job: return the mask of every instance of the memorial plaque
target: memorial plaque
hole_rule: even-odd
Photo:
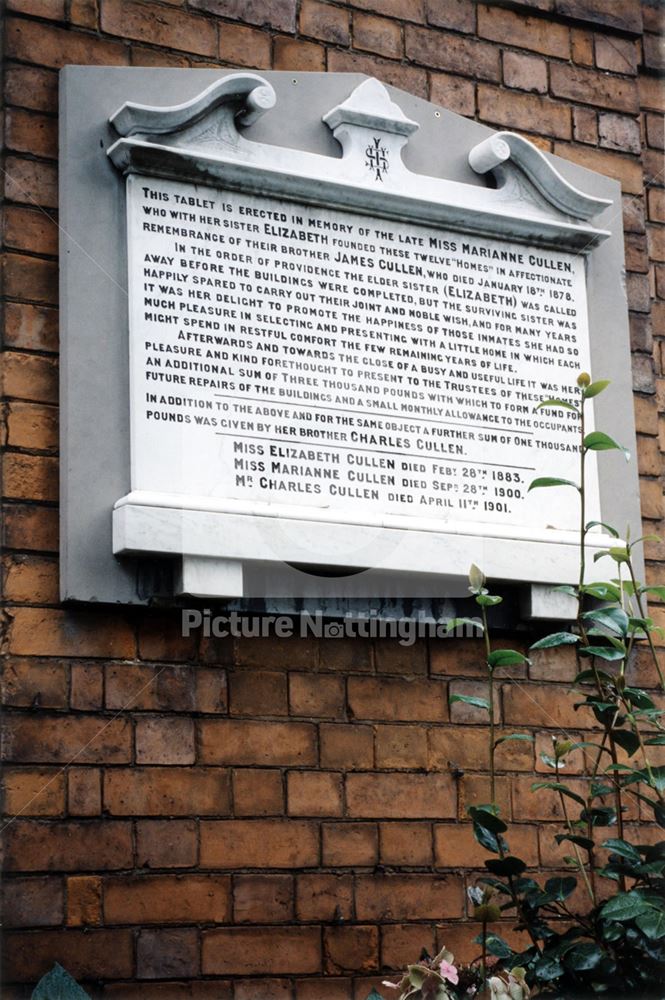
[[[249,596],[263,577],[267,593],[306,596],[313,573],[338,574],[337,593],[345,593],[344,574],[378,574],[390,594],[432,594],[462,593],[469,564],[475,560],[495,579],[545,584],[573,581],[577,562],[578,498],[574,490],[528,493],[530,480],[543,475],[578,478],[578,423],[567,409],[535,411],[543,397],[575,398],[579,371],[623,381],[627,345],[625,311],[617,299],[621,238],[594,221],[612,208],[613,182],[574,185],[531,142],[510,133],[495,133],[366,79],[358,85],[337,77],[287,78],[279,74],[227,73],[179,103],[126,100],[108,114],[113,141],[103,143],[117,173],[104,179],[106,201],[124,245],[127,299],[111,312],[127,353],[127,369],[110,368],[121,423],[127,422],[129,447],[98,444],[110,457],[114,473],[102,476],[113,509],[113,552],[123,579],[121,600],[150,600],[150,590],[126,597],[136,560],[166,558],[177,568],[175,593],[215,597]],[[591,456],[589,462],[588,517],[605,521],[639,516],[635,475],[622,494]],[[454,136],[465,169],[449,156],[444,174],[434,171],[436,145],[417,139],[443,116],[444,135]],[[63,315],[81,314],[69,260],[64,256]],[[307,82],[319,108],[304,130],[297,112],[310,105],[286,89]],[[616,432],[612,417],[632,420],[626,396],[601,424],[630,447],[632,435]],[[65,420],[65,446],[77,465],[69,426],[82,424],[78,413]],[[64,577],[92,578],[87,565],[73,573],[64,559]],[[608,542],[599,528],[588,536],[592,551]],[[601,330],[608,321],[622,325],[618,339]],[[71,192],[62,202],[71,228]],[[86,354],[91,335],[83,333],[78,341]]]

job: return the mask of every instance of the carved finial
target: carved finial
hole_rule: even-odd
[[[376,79],[370,78],[358,86],[346,100],[323,116],[323,121],[334,131],[339,125],[348,124],[363,126],[370,129],[407,136],[415,132],[419,127],[418,123],[407,118],[399,106],[392,101],[385,87]]]

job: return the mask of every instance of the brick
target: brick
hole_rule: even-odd
[[[658,222],[665,222],[665,190],[654,188],[647,191],[648,213],[649,219]]]
[[[503,81],[506,86],[541,94],[546,94],[548,87],[547,63],[544,59],[507,50],[503,55]]]
[[[333,642],[321,643],[319,654],[319,670],[324,671],[334,671],[360,673],[373,672],[373,642],[357,637],[349,638],[339,637]]]
[[[665,84],[661,78],[641,75],[638,80],[639,100],[641,108],[661,112],[665,112]]]
[[[661,152],[665,147],[665,119],[662,115],[646,114],[646,128],[648,144]]]
[[[164,875],[139,877],[135,875],[106,878],[104,886],[104,919],[107,924],[160,924],[223,923],[229,921],[231,916],[231,881],[229,876],[207,875]]]
[[[297,868],[317,865],[319,855],[318,827],[304,820],[246,820],[202,821],[200,828],[202,866],[229,869],[248,867]]]
[[[613,152],[560,142],[556,142],[554,150],[556,154],[590,169],[607,175],[620,181],[624,192],[640,195],[643,188],[642,172],[638,162],[631,158],[619,155]]]
[[[287,678],[283,672],[255,671],[232,673],[229,678],[229,703],[231,715],[266,716],[283,716],[288,714],[287,693]]]
[[[445,686],[439,682],[416,678],[378,678],[350,677],[348,683],[348,698],[349,712],[354,718],[361,719],[420,721],[440,721],[446,718]]]
[[[101,16],[101,26],[103,31],[109,34],[129,38],[199,55],[215,57],[217,53],[217,35],[214,23],[198,16],[162,7],[157,18],[152,5],[125,0],[104,0]]]
[[[529,655],[530,663],[528,669],[530,679],[546,681],[573,681],[578,672],[577,659],[575,650],[571,645],[546,649],[530,651]]]
[[[422,727],[408,726],[386,726],[376,726],[376,763],[378,768],[408,768],[412,769],[423,768],[427,766],[427,733]]]
[[[662,31],[659,35],[645,33],[642,38],[643,56],[644,65],[649,69],[662,73],[665,68],[665,51],[663,46]]]
[[[638,436],[637,442],[638,446],[638,469],[640,475],[653,476],[661,476],[663,469],[663,456],[660,450],[657,439],[648,437]]]
[[[287,774],[287,810],[289,815],[296,816],[341,816],[343,811],[341,776],[332,772],[310,772],[294,771]]]
[[[17,401],[6,406],[7,446],[11,448],[24,448],[28,450],[52,452],[56,451],[58,446],[58,434],[57,411],[55,407]]]
[[[637,71],[637,49],[634,41],[630,39],[623,39],[615,36],[596,34],[595,39],[595,60],[598,68],[617,73],[635,75]]]
[[[57,74],[45,69],[16,64],[7,64],[5,79],[5,98],[8,105],[24,107],[39,111],[56,112],[58,104],[58,81]]]
[[[62,878],[42,877],[22,878],[5,878],[3,885],[3,923],[5,928],[24,927],[44,927],[62,924],[64,917],[64,894]]]
[[[8,0],[7,5],[7,9],[13,12],[26,14],[42,18],[63,21],[65,18],[65,4],[64,0]]]
[[[640,480],[640,486],[641,508],[643,517],[659,520],[663,518],[664,512],[662,487],[658,482],[646,480]]]
[[[179,868],[193,867],[197,863],[198,845],[198,828],[195,820],[186,820],[168,819],[166,820],[139,820],[136,824],[136,853],[137,867],[150,869]]]
[[[295,636],[288,638],[255,638],[237,640],[236,657],[237,664],[243,666],[286,670],[298,668],[308,670],[317,668],[319,653],[319,642],[309,638]]]
[[[63,773],[53,769],[13,769],[5,768],[3,776],[4,800],[4,812],[12,817],[17,815],[32,816],[63,816],[65,809],[65,786]]]
[[[272,28],[288,32],[294,32],[296,25],[296,0],[190,0],[190,6],[206,12],[233,20],[237,20],[267,28]]]
[[[382,864],[401,866],[427,866],[432,864],[432,832],[430,823],[406,822],[380,823],[380,856]]]
[[[565,696],[565,689],[560,690],[561,697],[557,697],[551,685],[545,684],[530,684],[523,686],[505,685],[502,692],[505,718],[506,724],[544,728],[573,728],[583,723],[579,711],[575,711],[573,698]]]
[[[652,358],[645,355],[636,354],[633,357],[632,367],[633,387],[634,392],[654,393],[655,389],[654,370]],[[642,516],[647,516],[644,511],[642,508]]]
[[[271,723],[214,719],[204,719],[199,722],[199,758],[202,763],[246,765],[304,765],[316,763],[315,727],[308,723]]]
[[[651,259],[659,261],[665,261],[665,227],[650,226],[648,234],[649,255]]]
[[[658,414],[656,402],[654,397],[646,397],[634,396],[634,407],[636,430],[638,433],[654,435],[658,433]]]
[[[437,950],[434,928],[416,924],[394,924],[381,927],[381,965],[383,969],[401,970],[407,965],[413,963],[414,957],[419,956],[425,949],[430,956],[436,954]]]
[[[171,977],[194,977],[199,975],[200,969],[198,932],[196,928],[143,929],[139,931],[136,944],[137,956],[136,974],[138,979],[159,979]]]
[[[101,924],[101,905],[102,879],[97,876],[74,876],[67,879],[67,909],[66,922],[68,926],[93,926]]]
[[[478,707],[462,702],[452,702],[453,696],[458,695],[465,697],[479,697],[488,700],[489,696],[487,683],[467,680],[456,680],[451,682],[449,686],[450,710],[451,721],[460,724],[486,724],[488,720],[488,713],[486,709]],[[495,720],[500,723],[501,713],[499,690],[495,684],[493,697],[494,705]]]
[[[582,103],[597,105],[617,112],[638,113],[639,103],[636,82],[625,78],[614,77],[585,68],[572,66],[562,63],[552,63],[550,67],[550,85],[552,94],[557,97]]]
[[[352,983],[350,978],[334,977],[326,977],[325,979],[311,978],[296,981],[295,985],[297,1000],[347,1000],[352,994]]]
[[[56,255],[58,251],[58,233],[57,222],[44,210],[38,210],[16,205],[7,205],[4,212],[4,232],[5,242],[8,247],[33,253],[48,255]]]
[[[105,819],[91,822],[66,821],[46,825],[37,821],[17,820],[6,830],[6,863],[8,870],[27,871],[88,871],[130,868],[132,863],[131,823]]]
[[[570,109],[563,105],[554,103],[535,94],[520,94],[505,91],[479,84],[478,91],[478,111],[480,119],[504,126],[538,132],[546,132],[559,138],[569,138],[572,135]]]
[[[120,710],[130,708],[134,711],[140,710],[157,711],[193,711],[195,706],[194,697],[194,672],[191,667],[169,666],[150,666],[131,664],[108,664],[105,669],[105,701],[107,709]]]
[[[367,823],[331,823],[322,825],[322,859],[325,866],[338,867],[375,865],[378,859],[378,835],[376,825]]]
[[[592,109],[575,107],[573,110],[573,135],[576,141],[588,143],[595,146],[598,142],[598,124],[596,111]]]
[[[468,39],[459,35],[446,34],[440,31],[408,25],[405,30],[405,48],[407,57],[423,65],[442,70],[484,80],[498,81],[501,75],[499,51],[495,47],[474,39]]]
[[[93,29],[99,28],[99,0],[71,0],[70,6],[69,17],[70,23]]]
[[[425,19],[425,0],[413,0],[406,6],[402,0],[354,0],[354,6],[366,10],[370,10],[383,15],[397,19],[423,23]]]
[[[475,113],[475,82],[449,74],[439,73],[431,73],[430,78],[430,101],[458,114],[473,117]]]
[[[58,202],[57,172],[54,164],[41,161],[23,159],[16,156],[7,156],[5,163],[5,195],[8,200],[33,206],[37,205],[56,209]]]
[[[330,725],[322,724],[320,728],[320,749],[321,765],[325,767],[342,768],[350,770],[371,768],[374,763],[373,734],[371,727],[358,724],[348,725]]]
[[[163,764],[179,765],[194,764],[196,755],[195,748],[194,723],[192,719],[180,718],[161,718],[146,717],[137,719],[135,732],[136,748],[136,763],[141,764]]]
[[[66,930],[46,930],[16,933],[7,938],[5,944],[5,975],[7,981],[33,983],[51,969],[55,962],[61,963],[76,980],[89,980],[129,978],[133,975],[133,942],[130,930],[82,929],[71,928]]]
[[[96,768],[69,767],[67,771],[68,787],[68,812],[70,816],[93,816],[101,814],[101,771]]]
[[[101,664],[93,663],[80,663],[71,665],[71,684],[70,705],[73,709],[90,711],[103,708],[103,669]]]
[[[455,815],[456,799],[452,778],[445,774],[392,774],[348,774],[346,780],[347,807],[350,816],[360,818],[400,818],[404,815],[420,818],[431,818]]]
[[[464,891],[461,879],[434,875],[383,875],[361,876],[356,879],[356,919],[363,921],[382,921],[439,920],[443,917],[462,916],[464,904]]]
[[[400,25],[394,21],[369,14],[355,13],[353,19],[353,48],[377,53],[390,58],[401,58],[403,50],[402,33]]]
[[[281,773],[276,770],[251,768],[246,770],[234,770],[233,778],[234,814],[238,816],[252,816],[281,815],[284,809],[284,796]]]
[[[589,66],[593,66],[594,62],[594,56],[593,35],[588,31],[577,28],[571,28],[571,49],[573,62],[582,65]]]
[[[429,769],[452,770],[487,770],[488,760],[489,728],[465,728],[463,743],[459,738],[459,729],[455,727],[431,729],[428,734],[429,750]],[[531,743],[519,741],[506,741],[497,747],[495,758],[497,770],[511,770],[530,771],[533,766],[533,751]],[[512,733],[516,727],[503,730],[497,727],[496,738]]]
[[[427,644],[425,640],[417,640],[407,647],[401,644],[399,640],[388,638],[380,638],[374,641],[374,656],[377,673],[384,674],[413,675],[427,674],[428,664]],[[434,85],[434,79],[445,74],[434,74],[432,80],[432,88]],[[459,83],[468,84],[468,81],[460,80]]]
[[[299,17],[299,30],[301,34],[313,37],[333,44],[346,45],[350,43],[349,15],[347,11],[327,3],[322,3],[317,0],[303,0]]]
[[[195,769],[174,767],[150,767],[131,769],[115,769],[107,771],[104,776],[104,805],[109,814],[121,816],[180,815],[207,815],[228,813],[230,800],[228,775],[219,769],[199,767]]]
[[[644,207],[643,199],[626,195],[622,195],[622,210],[624,230],[626,232],[644,233],[646,229]]]
[[[536,733],[535,752],[535,766],[537,771],[549,775],[554,774],[551,765],[541,758],[544,754],[550,760],[553,756],[554,743],[564,739],[563,733]],[[582,774],[586,765],[589,752],[582,747],[571,751],[559,760],[559,769],[561,774]],[[572,741],[577,742],[584,740],[583,734],[566,732],[565,738]]]
[[[626,233],[624,237],[626,269],[631,271],[647,273],[649,269],[648,254],[647,249],[646,236],[642,234]]]
[[[33,350],[56,351],[58,343],[57,311],[51,308],[21,303],[9,303],[5,303],[5,341],[7,346],[22,349]]]
[[[9,351],[4,354],[3,389],[5,396],[34,401],[40,403],[57,403],[57,362],[52,358],[35,356],[16,351]],[[53,499],[58,496],[54,491],[48,499]]]
[[[10,631],[11,650],[17,654],[39,656],[59,656],[76,655],[90,657],[131,657],[134,652],[134,636],[126,621],[116,614],[111,620],[105,615],[95,611],[33,609],[25,607],[12,609],[13,620]]]
[[[639,154],[641,147],[640,131],[639,124],[635,119],[612,113],[600,113],[599,118],[599,133],[600,145],[604,147],[630,153]]]
[[[332,49],[328,53],[328,72],[363,73],[375,77],[385,84],[397,87],[417,96],[427,98],[427,75],[424,69],[373,56]],[[344,640],[336,640],[327,651],[334,653]],[[325,644],[322,649],[322,653],[326,652]]]
[[[281,36],[276,38],[274,42],[273,59],[274,68],[279,70],[313,72],[325,71],[325,50],[323,46],[312,42]]]
[[[293,918],[294,900],[294,889],[292,876],[287,875],[237,875],[233,881],[233,919],[235,923],[270,924],[287,922]]]
[[[41,66],[60,69],[69,64],[116,65],[123,65],[128,63],[126,47],[120,43],[101,39],[96,36],[45,25],[35,21],[8,19],[6,26],[6,52],[9,57],[28,63],[37,63]]]
[[[426,0],[426,11],[427,23],[437,27],[441,27],[463,32],[474,33],[476,26],[476,13],[475,4],[470,0]]]
[[[481,677],[486,678],[487,672],[484,644],[482,640],[473,638],[431,640],[430,645],[431,673],[435,675],[449,675],[459,677]],[[493,641],[493,649],[508,648],[523,651],[520,640],[509,636],[509,639]],[[497,668],[496,676],[524,676],[524,666]]]
[[[47,116],[22,109],[8,109],[5,121],[5,142],[8,149],[50,159],[57,158],[58,147],[57,124],[56,120]]]
[[[289,677],[289,707],[291,715],[304,716],[314,718],[335,718],[342,717],[344,713],[345,699],[344,681],[341,677],[318,674],[305,674],[291,673]]]
[[[499,808],[501,815],[506,819],[511,819],[510,778],[498,776],[495,779],[495,786],[494,797],[492,794],[489,776],[484,774],[465,774],[459,778],[459,819],[465,819],[471,806],[479,806],[494,801]]]
[[[589,22],[593,24],[639,34],[642,29],[642,18],[639,0],[623,0],[618,4],[609,4],[604,0],[555,0],[555,10],[557,14]]]
[[[68,702],[68,673],[65,663],[60,661],[6,657],[2,679],[2,704],[8,706],[47,708],[65,708]]]
[[[296,880],[296,917],[302,921],[312,921],[337,922],[351,919],[353,904],[353,880],[351,875],[327,874],[300,874]]]
[[[56,509],[40,506],[15,503],[4,506],[0,520],[3,544],[7,549],[23,549],[56,552],[58,545],[58,513]]]
[[[324,967],[326,972],[333,975],[346,972],[369,972],[378,970],[379,950],[379,936],[377,927],[355,925],[325,928],[323,935],[324,957]]]
[[[262,1000],[291,1000],[292,994],[292,989],[291,980],[270,978],[272,979],[261,978],[261,994]],[[256,984],[249,982],[236,981],[234,996],[234,1000],[254,1000],[255,996]]]
[[[197,638],[195,634],[189,636],[183,635],[181,618],[180,613],[166,612],[164,613],[150,614],[141,621],[138,632],[138,642],[139,658],[143,660],[150,660],[187,661],[196,657]]]
[[[178,54],[171,51],[159,50],[154,50],[135,43],[131,45],[130,58],[131,66],[161,67],[167,66],[169,67],[188,68],[191,64],[192,60],[187,56]]]
[[[5,597],[7,601],[19,603],[55,603],[58,599],[58,567],[54,561],[45,557],[18,554],[7,558],[4,563],[5,583]]]
[[[458,824],[437,824],[434,828],[435,866],[445,868],[483,868],[489,852],[476,842],[471,825],[469,821]],[[529,865],[537,865],[539,860],[537,827],[511,823],[506,837],[512,854],[521,858]]]
[[[197,711],[210,714],[221,713],[226,713],[228,706],[228,689],[226,672],[218,668],[204,668],[197,665],[195,681],[195,702]]]
[[[275,975],[288,975],[314,973],[319,971],[321,966],[321,946],[319,929],[314,927],[266,928],[242,928],[206,930],[202,935],[202,972],[206,975],[259,975],[267,973]]]
[[[514,11],[492,5],[479,4],[478,9],[478,32],[481,37],[535,51],[550,56],[568,60],[570,53],[569,30],[567,26],[543,19],[523,15]]]
[[[269,69],[271,64],[271,39],[259,30],[241,25],[229,24],[220,24],[219,53],[220,59],[236,66],[246,66],[261,69]]]
[[[465,921],[451,924],[437,926],[438,948],[444,945],[452,950],[457,964],[474,962],[478,956],[478,945],[474,939],[482,932],[482,925],[471,921]],[[493,929],[519,953],[526,950],[530,947],[531,941],[526,933],[520,933],[513,930],[514,919],[512,923],[504,922],[491,925]]]
[[[533,791],[531,787],[533,782],[531,777],[519,777],[514,779],[512,788],[514,816],[519,819],[541,821],[560,820],[563,816],[558,794],[548,789]],[[578,779],[566,779],[566,785],[573,791],[585,797],[587,790],[585,784]]]
[[[642,148],[642,165],[644,177],[644,181],[646,185],[662,186],[664,181],[663,168],[663,152],[646,148]]]
[[[3,750],[3,759],[24,762],[69,763],[75,760],[76,764],[102,762],[107,763],[123,763],[131,760],[131,729],[128,719],[109,719],[103,716],[69,716],[40,714],[36,715],[15,715],[6,717]]]

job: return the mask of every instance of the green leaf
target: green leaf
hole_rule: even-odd
[[[474,598],[477,604],[482,607],[494,606],[502,603],[503,599],[502,597],[496,595],[484,594],[479,594]]]
[[[495,747],[502,743],[510,741],[526,741],[533,742],[535,738],[533,735],[524,733],[516,733],[499,737],[495,742]]]
[[[641,588],[641,593],[653,594],[657,596],[660,600],[665,601],[665,586],[649,586]]]
[[[635,922],[648,939],[654,940],[659,939],[665,936],[665,912],[654,908],[644,913],[640,914],[635,918]]]
[[[611,733],[612,739],[627,753],[630,758],[639,748],[639,738],[633,731],[625,729],[613,729]]]
[[[594,451],[613,450],[618,450],[623,453],[627,461],[631,458],[629,451],[604,432],[596,431],[585,436],[583,443],[585,449]]]
[[[595,846],[595,842],[589,838],[580,835],[568,834],[558,834],[554,836],[556,841],[559,844],[565,841],[569,841],[582,847],[586,850],[593,850]]]
[[[556,877],[548,879],[545,885],[545,892],[549,894],[555,901],[562,902],[575,891],[577,884],[577,880],[571,876],[566,877]]]
[[[645,740],[646,745],[665,745],[665,735],[658,735],[660,736],[651,737]]]
[[[614,661],[623,659],[625,654],[622,651],[610,646],[593,646],[581,646],[579,651],[580,655],[589,656],[595,656],[608,661]]]
[[[641,864],[641,856],[638,850],[631,844],[624,840],[616,838],[611,838],[603,842],[602,846],[610,850],[615,854],[628,860],[635,864]]]
[[[477,629],[481,632],[484,632],[484,628],[481,622],[477,620],[465,617],[461,617],[448,620],[445,624],[446,626],[446,631],[449,632],[459,627],[467,626],[471,626]]]
[[[607,582],[597,582],[597,583],[586,585],[583,589],[583,593],[604,601],[615,601],[619,602],[621,599],[621,592],[619,587]],[[599,554],[604,556],[606,551]]]
[[[607,388],[610,384],[610,380],[599,380],[589,384],[585,389],[584,387],[582,395],[586,399],[591,398],[599,394]]]
[[[564,958],[564,964],[574,971],[588,971],[596,968],[604,957],[604,953],[594,942],[587,942],[578,944],[567,952]]]
[[[628,631],[629,621],[628,616],[624,610],[620,607],[609,607],[605,608],[596,609],[586,612],[582,616],[583,619],[592,621],[598,625],[606,628],[619,635],[625,636]]]
[[[546,408],[561,408],[578,413],[578,408],[572,404],[559,398],[551,398],[543,401],[535,407],[535,411]]]
[[[651,698],[643,690],[630,687],[626,687],[624,690],[624,694],[629,702],[634,706],[640,709],[653,709],[655,706]]]
[[[580,640],[578,636],[568,632],[557,632],[549,635],[531,645],[530,649],[544,649],[551,648],[563,645],[578,643]]]
[[[617,894],[603,905],[600,912],[605,919],[609,919],[620,922],[634,919],[639,915],[646,912],[650,909],[650,905],[641,895],[634,891]]]
[[[574,800],[583,807],[587,806],[585,800],[578,794],[570,790],[567,786],[557,782],[539,781],[541,782],[536,782],[531,785],[531,790],[534,791],[545,789],[556,791]]]
[[[497,649],[490,653],[487,661],[492,668],[516,665],[528,662],[527,658],[522,654],[517,651],[509,649]]]
[[[519,875],[526,870],[527,866],[523,860],[512,856],[498,859],[485,859],[485,866],[492,874],[500,876],[514,876]]]
[[[488,700],[483,698],[472,696],[453,694],[450,698],[450,704],[457,702],[465,703],[489,711],[490,705]]]
[[[474,592],[478,592],[482,590],[485,582],[485,577],[482,571],[474,564],[472,564],[469,571],[469,579],[470,589]]]
[[[537,960],[534,968],[534,972],[538,979],[544,981],[551,981],[557,979],[563,975],[564,971],[563,967],[558,959],[553,957],[545,956]]]
[[[587,532],[594,527],[601,527],[605,529],[611,536],[615,538],[619,538],[619,534],[614,527],[605,522],[592,520],[588,522],[585,527],[585,531]]]
[[[540,488],[562,486],[569,486],[579,490],[579,488],[576,483],[565,479],[550,477],[541,477],[533,480],[529,486],[527,492],[529,492],[533,489]]]
[[[40,979],[32,994],[32,1000],[90,1000],[89,995],[80,987],[69,973],[59,964],[55,963],[52,969]]]
[[[486,939],[486,948],[489,953],[498,958],[510,958],[513,954],[512,950],[500,936],[491,932]],[[482,944],[482,936],[478,936],[477,943]]]

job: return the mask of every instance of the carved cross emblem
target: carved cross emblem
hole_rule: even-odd
[[[383,175],[389,170],[388,151],[385,146],[381,145],[381,139],[373,136],[373,146],[370,142],[365,151],[366,159],[366,165],[374,174],[375,180],[383,181]]]

